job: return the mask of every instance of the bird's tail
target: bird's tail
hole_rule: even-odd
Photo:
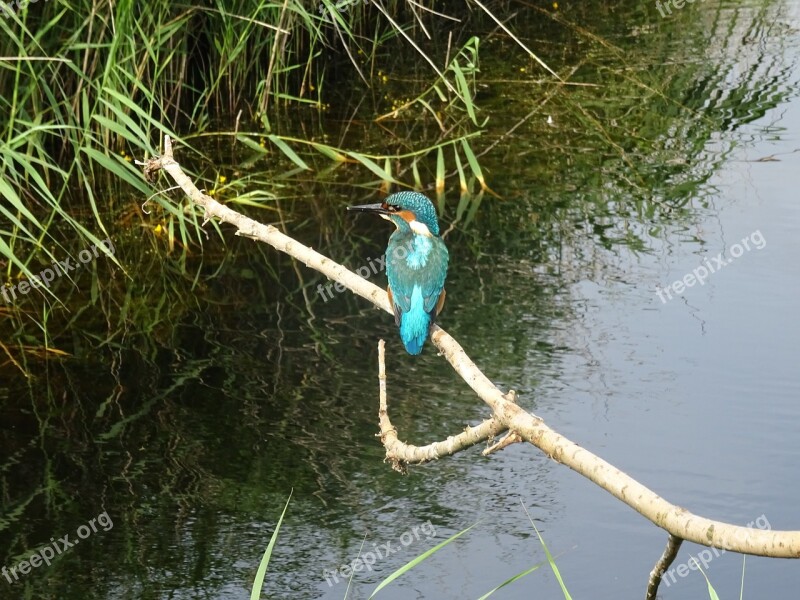
[[[428,335],[432,320],[432,316],[424,310],[422,306],[412,306],[411,310],[401,315],[400,330],[401,339],[408,353],[412,355],[419,355],[426,340]]]

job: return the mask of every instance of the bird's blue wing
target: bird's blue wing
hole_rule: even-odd
[[[387,274],[396,312],[406,313],[411,309],[414,287],[418,286],[421,292],[423,308],[426,313],[433,315],[438,301],[444,288],[449,259],[449,255],[443,241],[436,236],[431,239],[431,248],[422,264],[412,256],[411,260],[405,255],[393,255],[390,251],[387,261]]]
[[[428,263],[426,266],[426,273],[430,274],[422,279],[421,284],[425,311],[435,317],[435,311],[441,295],[443,291],[446,278],[449,259],[449,254],[443,242],[438,238],[433,238],[437,243],[434,245],[435,251],[431,252]]]

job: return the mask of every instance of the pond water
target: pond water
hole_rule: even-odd
[[[475,448],[399,475],[385,464],[377,433],[377,339],[386,338],[391,416],[402,440],[421,445],[446,438],[490,413],[430,345],[419,358],[403,354],[391,318],[346,293],[323,297],[317,291],[324,278],[224,229],[224,242],[213,234],[203,243],[209,257],[187,277],[156,254],[145,255],[113,284],[124,291],[101,313],[122,321],[136,310],[153,310],[149,329],[120,329],[106,340],[100,310],[74,311],[87,324],[67,338],[74,358],[26,365],[37,375],[28,381],[7,365],[3,383],[0,548],[6,568],[93,520],[102,525],[56,559],[9,584],[0,578],[0,598],[247,598],[255,570],[288,496],[292,496],[265,582],[265,596],[276,598],[367,598],[378,582],[412,558],[472,524],[473,529],[380,592],[384,600],[475,598],[546,558],[525,509],[553,553],[573,599],[643,598],[648,574],[666,542],[665,533],[588,481],[531,448],[517,444],[487,458]],[[800,214],[798,199],[800,2],[708,2],[690,4],[663,19],[656,8],[592,2],[588,8],[559,7],[558,17],[592,31],[594,39],[533,9],[521,9],[513,24],[541,54],[577,67],[564,89],[538,83],[532,62],[505,36],[491,36],[481,49],[481,91],[475,101],[489,121],[476,149],[498,142],[481,160],[488,182],[501,198],[468,199],[474,219],[458,211],[458,191],[450,189],[442,218],[452,259],[442,324],[497,386],[518,390],[519,402],[561,433],[612,463],[674,503],[709,518],[763,528],[798,529],[800,380],[797,364]],[[354,269],[380,256],[390,230],[380,221],[342,215],[345,205],[376,197],[362,186],[317,186],[315,202],[284,198],[280,218],[288,232]],[[793,597],[800,584],[800,565],[792,561],[748,557],[743,598]],[[703,549],[686,543],[675,562],[676,574],[660,592],[665,599],[707,598],[705,579],[696,571],[676,570]],[[558,582],[546,565],[493,595],[493,599],[562,598]],[[707,561],[707,574],[721,598],[738,598],[743,557],[728,552]],[[381,553],[371,570],[357,573],[350,587],[338,569],[361,552]],[[136,253],[119,244],[122,261]],[[254,216],[276,223],[273,211]]]

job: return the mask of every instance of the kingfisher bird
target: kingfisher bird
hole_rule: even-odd
[[[404,191],[389,195],[382,203],[352,206],[347,207],[349,211],[367,212],[377,214],[393,223],[397,229],[390,236],[386,252],[386,268],[388,280],[387,292],[393,309],[401,340],[407,352],[412,355],[419,355],[427,338],[433,322],[442,309],[446,295],[444,287],[449,259],[449,253],[441,237],[435,209],[431,201],[421,193]]]

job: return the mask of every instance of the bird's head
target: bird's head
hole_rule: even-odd
[[[354,211],[375,213],[388,220],[392,221],[399,230],[409,230],[419,235],[432,236],[439,236],[439,226],[435,209],[431,201],[425,196],[417,192],[404,191],[389,195],[382,203],[365,205],[349,206],[347,210]]]

